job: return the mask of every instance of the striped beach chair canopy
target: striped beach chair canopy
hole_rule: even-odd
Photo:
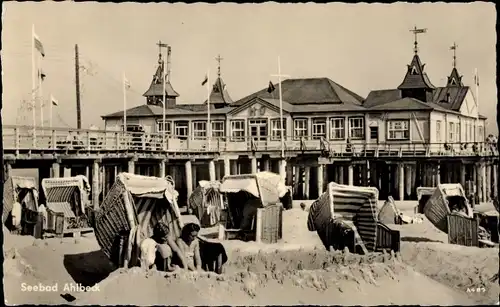
[[[242,191],[247,192],[256,197],[261,199],[262,204],[264,207],[275,204],[280,202],[280,198],[284,197],[289,190],[282,177],[278,174],[270,172],[259,172],[255,174],[247,174],[224,176],[220,189],[224,193],[236,193]]]
[[[447,216],[452,213],[453,209],[458,209],[462,211],[464,215],[470,218],[473,218],[473,210],[466,197],[463,187],[458,183],[452,184],[439,184],[426,204],[424,208],[424,213],[427,218],[435,227],[448,234],[448,229]]]
[[[71,206],[74,213],[78,216],[85,212],[85,207],[89,205],[90,184],[87,178],[82,175],[72,177],[54,178],[46,178],[42,180],[42,188],[44,192],[47,207],[50,208],[50,203],[69,203]]]
[[[4,190],[3,199],[3,208],[2,221],[5,222],[10,212],[12,211],[13,205],[16,202],[24,202],[28,209],[35,211],[38,210],[38,197],[37,184],[35,178],[31,177],[10,176],[4,183],[3,192]]]
[[[198,218],[202,227],[209,227],[214,225],[218,222],[220,215],[220,210],[225,206],[220,188],[221,183],[218,181],[203,181],[205,180],[199,182],[198,186],[191,194],[188,201],[188,206]]]
[[[326,191],[313,204],[310,209],[307,224],[309,231],[321,231],[330,226],[335,219],[340,219],[352,222],[356,228],[368,251],[374,251],[376,245],[377,225],[377,215],[378,189],[371,187],[361,187],[342,185],[330,181]]]
[[[180,212],[177,203],[178,194],[171,181],[163,178],[144,176],[127,173],[119,173],[113,185],[95,214],[95,231],[97,240],[103,251],[108,257],[112,258],[114,240],[124,232],[130,233],[127,249],[129,258],[133,258],[130,253],[145,239],[152,237],[154,228],[161,220],[170,227],[170,235],[174,240],[179,237],[183,225]]]

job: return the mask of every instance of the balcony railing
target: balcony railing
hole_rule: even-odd
[[[149,133],[142,133],[93,130],[84,130],[57,128],[53,129],[37,127],[35,135],[32,126],[10,126],[4,125],[3,130],[3,145],[5,150],[25,151],[30,150],[48,151],[52,150],[103,151],[122,151],[173,152],[258,152],[281,151],[283,145],[285,153],[298,152],[319,152],[326,156],[332,157],[339,156],[390,156],[399,157],[420,155],[425,156],[469,156],[473,155],[488,156],[498,156],[496,145],[484,142],[469,143],[431,143],[393,142],[379,143],[360,140],[354,140],[350,143],[344,142],[335,142],[309,137],[296,138],[287,136],[282,144],[280,138],[270,137],[222,137],[204,138],[188,136],[178,136]]]

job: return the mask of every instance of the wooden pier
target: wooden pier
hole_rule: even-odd
[[[486,143],[458,143],[448,144],[438,143],[406,142],[334,144],[322,139],[285,137],[283,158],[281,141],[269,137],[256,140],[249,137],[234,139],[227,137],[205,139],[143,133],[139,134],[110,131],[37,128],[25,126],[7,126],[3,125],[4,162],[7,177],[13,168],[33,168],[39,170],[39,178],[85,175],[92,184],[92,199],[94,206],[98,205],[113,183],[117,174],[124,171],[149,176],[173,176],[179,194],[179,203],[183,205],[199,180],[218,180],[229,174],[253,173],[263,169],[281,174],[293,189],[295,199],[314,199],[323,192],[328,182],[333,181],[345,184],[364,186],[374,186],[379,189],[381,200],[390,196],[402,200],[416,199],[416,186],[435,186],[440,183],[460,183],[465,187],[467,182],[473,182],[477,188],[474,192],[478,201],[486,201],[498,194],[497,187],[498,150]]]

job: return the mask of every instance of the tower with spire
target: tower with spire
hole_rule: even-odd
[[[417,39],[418,34],[426,33],[426,29],[419,29],[415,26],[410,32],[413,32],[415,37],[414,44],[414,55],[412,61],[407,67],[407,71],[402,83],[397,87],[401,92],[402,98],[408,97],[417,99],[424,102],[429,102],[433,100],[433,93],[436,87],[432,84],[424,69],[426,65],[422,63],[418,54],[418,43]]]
[[[170,67],[169,67],[171,51],[171,47],[164,44],[160,41],[157,45],[159,46],[159,52],[158,65],[149,88],[142,96],[146,97],[147,105],[163,106],[163,84],[165,78],[165,91],[166,108],[176,108],[176,98],[180,96],[173,88],[170,82]],[[166,46],[167,50],[167,59],[166,63],[162,57],[161,48]],[[168,65],[165,67],[166,75],[164,79],[163,73],[164,71],[164,65]]]
[[[213,86],[210,96],[210,103],[215,109],[227,107],[233,102],[226,88],[226,85],[222,79],[221,74],[221,62],[223,59],[219,54],[215,59],[218,63],[218,76]],[[205,100],[205,105],[207,102]]]
[[[462,76],[458,73],[457,66],[457,59],[456,55],[457,47],[458,47],[455,42],[449,49],[453,51],[453,55],[452,70],[450,74],[447,78],[447,82],[446,86],[449,87],[462,87],[464,86],[462,82]]]

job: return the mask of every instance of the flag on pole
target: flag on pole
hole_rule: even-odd
[[[205,77],[202,83],[201,84],[203,87],[208,81],[208,75],[205,75]]]
[[[58,106],[58,102],[51,94],[51,101],[52,105],[57,106]]]
[[[45,54],[42,42],[41,41],[37,34],[33,32],[33,36],[34,44],[35,47],[40,53],[44,58]]]
[[[270,93],[272,93],[275,89],[275,88],[271,81],[269,81],[269,84],[267,92]]]
[[[46,75],[40,68],[39,73],[39,78],[43,81],[45,80],[46,76]]]
[[[126,89],[130,89],[131,86],[129,81],[124,75],[124,85]]]
[[[477,72],[476,70],[474,78],[474,82],[476,86],[479,86],[479,77]]]

